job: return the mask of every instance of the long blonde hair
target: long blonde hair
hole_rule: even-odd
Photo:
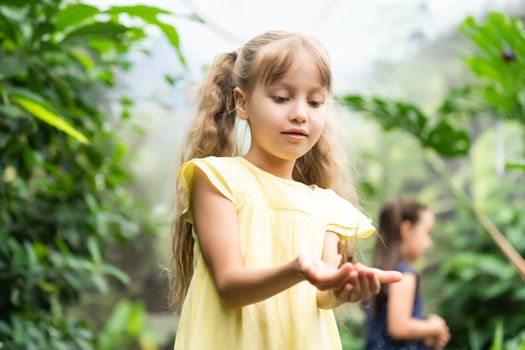
[[[295,33],[272,31],[260,35],[247,42],[239,52],[224,53],[217,56],[200,89],[197,117],[193,122],[187,135],[185,145],[180,158],[181,164],[191,159],[212,156],[238,156],[238,147],[235,130],[236,118],[236,109],[233,91],[236,86],[250,94],[257,84],[269,85],[280,80],[287,72],[299,55],[305,53],[310,55],[318,65],[323,86],[332,92],[332,77],[328,54],[317,40]],[[331,112],[320,138],[313,148],[297,160],[293,172],[293,179],[309,185],[314,184],[323,188],[331,188],[340,195],[351,200],[356,198],[354,189],[350,181],[349,170],[344,150],[339,138]],[[172,226],[172,255],[170,263],[170,302],[175,311],[180,311],[193,274],[193,250],[194,242],[191,225],[181,218],[185,195],[179,183],[177,183],[177,214]]]

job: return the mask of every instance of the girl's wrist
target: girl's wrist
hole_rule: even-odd
[[[302,281],[306,280],[305,275],[304,275],[301,263],[301,255],[298,255],[295,259],[291,261],[291,269],[292,275],[297,281],[297,283],[302,282]]]
[[[333,290],[323,290],[325,291],[318,290],[317,293],[317,303],[319,308],[324,309],[333,309],[343,304],[344,300],[339,299]]]
[[[440,333],[443,327],[443,321],[439,318],[432,315],[428,319],[430,323],[432,328],[432,332],[434,336],[439,336]]]

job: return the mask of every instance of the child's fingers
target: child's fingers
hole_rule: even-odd
[[[344,287],[352,277],[352,273],[354,269],[354,267],[350,264],[346,264],[337,269],[337,277],[333,282],[328,288],[337,288]]]
[[[363,299],[367,299],[374,295],[378,293],[380,289],[380,282],[374,273],[370,268],[366,267],[367,266],[360,265],[358,269],[365,280],[362,284],[365,286],[368,293]]]
[[[360,266],[358,266],[358,272],[360,291],[361,293],[358,295],[356,295],[356,299],[354,301],[362,300],[366,300],[367,299],[372,295],[370,289],[369,276],[368,278],[369,273],[368,271],[364,269]]]
[[[379,279],[372,273],[372,274],[368,276],[368,280],[370,288],[370,291],[372,295],[377,295],[375,294],[379,293],[381,287],[380,283],[381,283]]]
[[[346,280],[352,269],[352,265],[344,265],[338,269],[328,269],[318,273],[314,276],[312,276],[312,280],[310,280],[318,289],[323,290],[338,288],[342,285],[344,285]]]
[[[349,283],[353,283],[352,280],[356,279],[356,274],[352,274],[355,269],[355,265],[354,265],[350,263],[346,263],[341,266],[340,266],[338,270],[343,272],[342,277],[339,281],[338,285],[333,288],[337,290],[342,290]]]
[[[403,274],[397,271],[388,271],[382,270],[375,268],[368,268],[372,270],[380,283],[393,283],[398,282],[402,279],[403,275]]]
[[[357,269],[359,276],[359,284],[361,293],[359,295],[355,294],[353,297],[352,301],[365,300],[378,293],[380,289],[380,283],[373,270],[363,265],[358,263],[357,265]]]
[[[336,294],[338,299],[342,301],[349,301],[351,297],[355,292],[354,287],[351,283],[347,283],[343,288],[338,294]]]
[[[352,271],[351,275],[352,289],[350,297],[352,298],[346,300],[350,301],[353,301],[358,300],[363,292],[363,287],[361,284],[361,277],[358,271]]]
[[[349,274],[345,284],[340,288],[336,289],[334,292],[336,296],[339,300],[347,302],[347,301],[351,301],[351,298],[359,293],[360,293],[359,279],[357,271],[353,270]]]

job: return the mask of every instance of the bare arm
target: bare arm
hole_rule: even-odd
[[[264,268],[247,268],[243,266],[240,248],[240,241],[237,224],[237,215],[235,206],[218,191],[209,181],[205,174],[199,168],[194,175],[192,194],[192,207],[194,223],[203,257],[211,273],[223,302],[230,307],[240,307],[264,300],[306,279],[320,289],[334,288],[340,285],[348,273],[348,268],[337,270],[324,268],[314,259],[308,256],[301,255],[296,259],[281,265]]]
[[[399,340],[424,340],[431,337],[442,337],[448,334],[448,329],[443,319],[437,316],[433,316],[426,320],[412,319],[413,303],[416,290],[416,276],[411,273],[405,273],[402,280],[398,283],[389,286],[389,300],[387,308],[387,323],[388,331],[392,338]]]

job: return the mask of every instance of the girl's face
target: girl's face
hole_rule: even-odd
[[[409,262],[414,262],[420,258],[423,257],[426,252],[432,245],[431,233],[435,220],[434,214],[428,210],[423,210],[420,214],[419,220],[414,224],[407,221],[402,224],[406,225],[402,230],[403,239],[402,250],[404,259]]]
[[[244,103],[238,103],[238,113],[240,118],[248,121],[251,133],[251,144],[249,153],[266,160],[273,161],[279,160],[294,161],[309,151],[318,140],[322,132],[326,121],[328,92],[326,88],[321,85],[321,77],[318,66],[310,56],[304,55],[297,59],[281,80],[270,86],[257,84],[252,93]],[[236,88],[236,101],[242,101],[246,96],[240,89]]]

